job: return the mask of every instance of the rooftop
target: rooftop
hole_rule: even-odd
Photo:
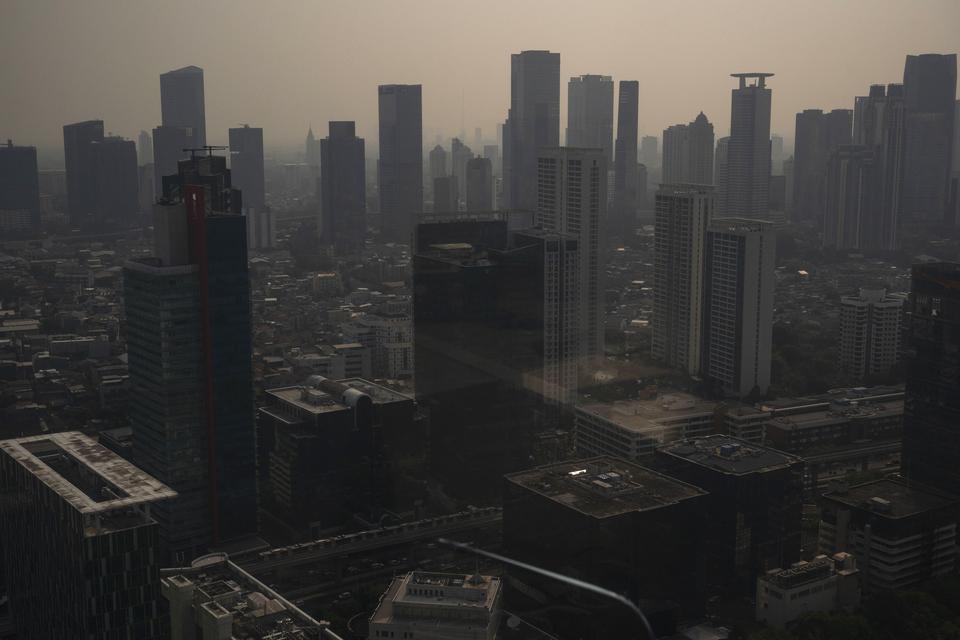
[[[600,518],[612,517],[631,512],[642,512],[676,504],[684,500],[707,494],[702,489],[621,459],[601,456],[594,458],[564,462],[506,475],[508,481],[589,516]]]
[[[434,573],[415,571],[394,578],[370,619],[373,624],[386,624],[401,619],[408,623],[412,620],[426,624],[435,625],[475,626],[479,623],[487,624],[497,608],[502,589],[501,578],[493,576]],[[445,607],[455,608],[460,612],[471,611],[473,615],[452,617],[438,615],[437,610]]]
[[[860,405],[847,403],[820,405],[812,405],[808,410],[785,415],[774,415],[772,423],[783,429],[794,430],[817,427],[822,425],[848,421],[853,419],[899,415],[903,415],[905,401],[901,398],[887,401]]]
[[[882,479],[823,494],[826,500],[863,510],[869,510],[886,519],[895,519],[906,518],[949,507],[956,503],[946,496],[890,479]]]
[[[37,478],[82,514],[103,514],[113,511],[175,497],[177,493],[115,453],[79,432],[66,432],[1,441],[0,449]]]
[[[410,397],[401,393],[392,390],[386,387],[361,378],[349,378],[338,381],[350,388],[356,389],[369,396],[375,404],[382,404],[394,402],[400,402],[411,401]]]
[[[578,406],[576,410],[603,418],[627,429],[641,431],[663,424],[692,417],[704,417],[713,415],[716,404],[685,393],[663,394],[655,400],[629,400],[606,403],[587,404]]]
[[[661,447],[660,452],[678,457],[711,469],[729,474],[740,475],[784,469],[799,463],[800,459],[776,450],[748,443],[742,440],[726,435],[713,435],[697,439],[678,442]]]

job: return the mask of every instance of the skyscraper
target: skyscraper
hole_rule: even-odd
[[[568,99],[566,139],[565,145],[569,147],[588,148],[603,148],[608,164],[612,161],[613,143],[613,122],[614,92],[613,81],[610,76],[594,75],[584,75],[570,78],[568,85]]]
[[[678,184],[684,182],[687,149],[686,140],[687,125],[677,124],[664,129],[662,136],[663,141],[662,162],[662,180],[664,184]]]
[[[903,182],[904,120],[903,86],[898,84],[891,84],[886,87],[879,85],[871,85],[868,96],[857,97],[854,118],[854,144],[862,145],[873,153],[874,182],[863,187],[873,194],[872,208],[867,211],[862,239],[863,248],[878,250],[896,250],[898,243],[898,228],[901,206],[901,190]]]
[[[71,224],[75,227],[83,226],[96,212],[96,178],[92,142],[102,140],[104,135],[103,120],[92,120],[63,126],[65,167],[67,188],[67,208]]]
[[[453,138],[451,142],[451,150],[450,157],[451,161],[450,174],[455,177],[459,192],[459,196],[465,196],[465,188],[467,177],[467,162],[474,157],[472,149],[466,145],[458,138]]]
[[[422,109],[421,85],[380,85],[378,89],[379,101],[379,189],[381,224],[386,237],[409,243],[413,228],[423,209],[423,184]]]
[[[731,75],[739,80],[739,87],[732,90],[731,121],[727,153],[727,176],[724,197],[718,204],[718,214],[763,219],[768,215],[770,164],[770,126],[771,92],[765,84],[771,73],[740,73]],[[746,82],[751,79],[756,80],[752,85]]]
[[[725,395],[743,398],[750,395],[765,395],[770,383],[775,273],[775,234],[769,224],[755,220],[727,218],[712,220],[706,232],[703,283],[703,324],[702,373]]]
[[[905,114],[903,191],[901,195],[904,215],[908,220],[930,222],[953,222],[949,209],[950,201],[949,187],[951,174],[951,149],[953,134],[957,79],[957,54],[907,55],[904,72],[904,102]]]
[[[102,229],[115,229],[133,226],[137,221],[139,209],[139,175],[135,142],[116,136],[108,136],[91,143],[94,168],[96,203],[92,224]]]
[[[650,169],[661,168],[661,161],[658,146],[658,138],[655,136],[642,136],[640,147],[640,162],[646,165]]]
[[[189,66],[170,71],[160,75],[162,126],[186,128],[186,135],[191,149],[206,146],[204,83],[203,70],[195,66]]]
[[[906,388],[903,434],[902,471],[908,479],[960,496],[960,436],[960,394],[956,393],[960,385],[960,263],[915,264],[912,268],[912,285],[905,318],[904,349]]]
[[[164,200],[154,207],[155,256],[128,262],[123,273],[130,377],[130,420],[133,433],[133,452],[137,465],[178,491],[177,499],[155,507],[165,562],[185,562],[224,541],[243,538],[257,532],[257,517],[250,297],[245,224],[238,190],[233,189],[225,158],[211,155],[181,161],[178,175],[166,176],[163,183]]]
[[[874,152],[864,145],[843,145],[831,151],[826,164],[824,182],[823,229],[822,240],[823,246],[841,249],[881,249],[885,247],[874,246],[871,241],[878,230],[874,217],[878,213],[881,184]]]
[[[504,156],[504,198],[507,208],[534,211],[537,204],[537,177],[538,155],[541,149],[557,147],[559,143],[560,83],[560,54],[547,51],[525,51],[511,56],[511,102],[503,133]]]
[[[477,157],[469,160],[466,166],[466,211],[471,212],[490,211],[494,210],[493,199],[493,177],[491,160],[484,158]]]
[[[433,210],[434,213],[453,213],[458,211],[459,194],[459,190],[456,176],[449,175],[436,178],[433,181],[433,189],[434,193]]]
[[[638,111],[639,86],[637,81],[620,81],[619,87],[616,146],[614,164],[614,191],[612,198],[611,233],[624,235],[627,229],[634,228],[637,211],[642,204],[638,196],[640,186],[637,181],[638,175],[635,169],[637,161]]]
[[[430,151],[428,159],[430,172],[430,180],[449,175],[447,165],[447,152],[442,146],[438,144]]]
[[[607,162],[602,150],[559,147],[542,150],[538,163],[536,223],[546,230],[576,236],[579,242],[580,268],[580,322],[580,357],[585,358],[598,358],[604,355],[604,296],[602,254],[605,242],[605,222],[607,207]]]
[[[316,139],[312,130],[312,126],[310,126],[305,141],[305,153],[304,157],[306,163],[310,168],[314,176],[319,176],[320,172],[321,159],[320,142]]]
[[[783,137],[777,134],[773,134],[771,137],[771,175],[783,175],[784,147],[784,142]]]
[[[664,184],[713,184],[714,146],[714,137],[713,126],[701,112],[694,121],[686,125],[680,124],[668,127],[663,133],[662,180]]]
[[[853,112],[845,109],[836,109],[828,113],[818,109],[808,109],[796,115],[794,174],[793,191],[793,219],[799,221],[821,221],[824,215],[825,197],[824,190],[828,163],[831,153],[842,145],[850,145],[852,137]]]
[[[230,167],[233,186],[242,192],[243,208],[245,212],[250,210],[261,211],[266,205],[265,192],[263,136],[262,128],[253,128],[248,125],[242,127],[230,128],[228,132],[229,137]]]
[[[840,322],[840,340],[838,362],[840,370],[852,376],[857,383],[864,383],[869,375],[888,374],[900,358],[901,330],[904,302],[901,297],[887,296],[885,289],[860,289],[858,296],[846,296],[841,299]]]
[[[151,134],[144,130],[141,130],[138,136],[137,143],[137,151],[138,165],[141,166],[148,164],[153,163],[154,159],[153,154],[153,147]]]
[[[704,295],[705,240],[707,227],[714,215],[714,197],[712,187],[701,185],[664,185],[656,193],[654,271],[654,298],[651,353],[654,358],[692,375],[700,375]]]
[[[37,162],[37,152],[35,147],[15,146],[9,139],[5,145],[0,145],[0,212],[25,211],[32,226],[36,228],[40,226],[39,176]]]
[[[355,251],[362,248],[366,232],[365,142],[355,135],[355,123],[351,121],[334,121],[329,123],[329,136],[321,140],[321,216],[320,233],[325,242],[332,244],[342,251]]]
[[[728,183],[728,165],[729,137],[718,138],[716,143],[714,161],[714,174],[715,196],[716,208],[718,212],[722,210],[722,203],[726,203]]]
[[[178,162],[190,155],[183,150],[190,148],[192,144],[186,128],[181,127],[159,126],[152,129],[154,160],[153,164],[154,176],[154,193],[157,198],[163,196],[163,177],[178,173]]]
[[[157,526],[151,511],[177,495],[174,491],[109,450],[79,432],[66,432],[0,441],[0,491],[4,497],[0,509],[0,549],[8,583],[9,606],[17,638],[136,638],[154,640],[166,637],[160,602],[160,563]]]

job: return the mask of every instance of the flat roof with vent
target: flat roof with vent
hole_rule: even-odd
[[[564,462],[506,475],[507,481],[588,515],[599,518],[613,517],[630,512],[651,510],[677,504],[685,500],[705,496],[707,492],[697,487],[666,476],[650,469],[621,459],[603,456],[586,459]]]
[[[712,435],[666,445],[658,450],[662,453],[674,456],[717,471],[737,475],[771,471],[790,467],[801,462],[799,458],[779,451],[751,443],[726,435]]]
[[[945,495],[926,489],[889,479],[883,479],[825,493],[823,497],[827,500],[865,511],[869,511],[880,517],[892,519],[906,518],[927,512],[946,508],[955,504],[954,500]]]

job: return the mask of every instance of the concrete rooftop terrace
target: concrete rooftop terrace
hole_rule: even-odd
[[[579,405],[577,411],[594,415],[626,428],[640,430],[655,425],[662,425],[685,420],[691,417],[701,417],[712,416],[717,404],[686,393],[666,393],[655,399],[647,400],[627,400],[610,403],[598,403]]]
[[[1,441],[0,450],[19,464],[82,514],[97,514],[176,497],[175,491],[87,436],[79,432],[65,432]],[[101,495],[91,495],[93,486],[99,489]]]
[[[930,511],[942,509],[954,505],[955,501],[944,495],[888,479],[883,479],[849,487],[844,491],[834,491],[824,494],[824,499],[855,508],[874,511],[877,516],[890,519],[906,518]],[[876,510],[876,499],[883,501],[884,510]]]
[[[678,457],[711,469],[733,475],[742,475],[788,468],[801,462],[799,458],[773,449],[748,443],[742,440],[726,435],[713,435],[691,440],[677,442],[663,446],[659,452]]]

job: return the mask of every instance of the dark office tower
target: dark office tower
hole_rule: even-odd
[[[638,217],[641,213],[645,214],[649,211],[648,192],[648,181],[649,179],[647,166],[643,164],[637,164],[637,207]]]
[[[949,184],[951,173],[951,143],[953,136],[957,78],[957,54],[907,55],[904,72],[905,148],[902,199],[903,215],[907,220],[930,222],[954,222],[947,216],[950,203]]]
[[[776,236],[770,225],[762,221],[731,218],[713,219],[706,232],[703,280],[702,376],[712,382],[718,394],[740,398],[765,396],[770,385],[774,299]]]
[[[150,640],[168,637],[160,603],[160,564],[157,526],[152,511],[176,494],[168,487],[79,432],[66,432],[2,441],[0,445],[0,537],[9,590],[9,606],[16,638],[134,638]]]
[[[960,434],[960,394],[956,393],[960,385],[960,264],[954,263],[913,265],[911,293],[906,307],[904,352],[906,385],[903,437],[902,470],[908,479],[960,496]]]
[[[826,113],[818,109],[808,109],[796,115],[794,176],[792,199],[793,203],[793,221],[818,221],[823,219],[825,200],[824,190],[828,162],[832,152],[842,145],[850,145],[852,138],[852,110],[838,109]]]
[[[130,384],[130,421],[133,433],[133,456],[139,466],[177,491],[179,497],[152,510],[159,524],[164,562],[185,562],[219,544],[257,533],[256,464],[252,369],[250,289],[247,258],[246,229],[238,190],[233,189],[224,156],[196,156],[180,163],[178,174],[164,177],[163,200],[154,207],[155,256],[128,262],[124,270],[124,301],[126,313]]]
[[[499,176],[501,171],[500,166],[500,154],[498,145],[484,145],[482,151],[483,157],[491,161],[493,171],[495,176]],[[956,166],[960,167],[960,162],[958,162]]]
[[[884,249],[876,243],[880,222],[874,218],[880,209],[879,192],[882,187],[879,177],[877,161],[874,151],[864,145],[844,145],[832,150],[827,161],[824,192],[824,215],[822,240],[823,246],[841,249]]]
[[[685,125],[673,125],[663,131],[662,184],[713,184],[714,146],[714,137],[713,126],[701,112],[693,122]]]
[[[764,85],[772,73],[741,73],[731,75],[739,80],[739,87],[732,90],[731,121],[727,155],[727,176],[724,200],[717,214],[751,218],[765,219],[768,214],[770,163],[770,129],[771,91]],[[747,84],[750,79],[756,80],[753,84]]]
[[[163,177],[177,173],[179,161],[189,157],[189,153],[183,150],[193,147],[186,128],[161,126],[152,130],[154,159],[153,163],[154,171],[154,194],[158,200],[163,194]]]
[[[456,176],[449,175],[436,178],[433,181],[433,189],[434,193],[433,210],[434,213],[453,213],[458,211],[459,193],[458,184]]]
[[[321,158],[320,141],[316,139],[312,130],[312,126],[310,126],[305,142],[305,161],[314,176],[319,176],[320,172]]]
[[[153,152],[153,147],[151,134],[144,130],[141,130],[138,136],[137,143],[137,151],[138,165],[141,166],[153,163],[154,159]]]
[[[728,173],[728,159],[729,137],[718,138],[715,149],[714,162],[714,179],[716,202],[715,207],[718,212],[725,210],[727,199]]]
[[[429,164],[430,176],[431,181],[437,178],[449,175],[447,165],[447,152],[442,146],[438,144],[430,151],[428,160]]]
[[[190,148],[206,146],[205,108],[203,70],[195,66],[190,66],[160,74],[162,126],[186,128]]]
[[[321,216],[320,233],[325,242],[334,245],[341,252],[357,251],[363,247],[366,231],[365,141],[355,135],[355,123],[351,121],[335,121],[329,123],[329,135],[321,141]]]
[[[108,136],[99,141],[91,143],[95,172],[96,202],[94,218],[89,222],[99,229],[110,230],[129,227],[137,222],[139,207],[139,174],[135,142],[115,136]]]
[[[423,170],[421,85],[382,85],[378,87],[379,97],[379,150],[380,156],[378,165],[380,209],[382,230],[388,238],[409,243],[416,222],[423,210]]]
[[[784,142],[783,137],[777,134],[773,134],[771,137],[771,175],[778,176],[783,176],[784,147]]]
[[[568,101],[566,139],[565,146],[583,148],[603,148],[608,164],[613,160],[613,124],[614,92],[613,81],[610,76],[592,75],[570,78],[568,85]]]
[[[139,212],[142,220],[150,220],[152,216],[152,208],[155,201],[154,192],[154,165],[152,161],[138,167],[138,196]]]
[[[578,293],[578,251],[575,237],[544,231],[517,232],[509,241],[507,214],[475,214],[469,221],[457,216],[433,216],[418,226],[414,266],[414,314],[416,385],[418,405],[429,414],[431,427],[430,464],[452,493],[461,497],[498,495],[497,479],[504,473],[529,466],[535,432],[559,428],[558,409],[576,396]]]
[[[507,208],[534,211],[537,203],[537,160],[540,149],[559,146],[560,80],[560,54],[547,51],[525,51],[511,56],[511,102],[503,133],[504,157],[504,198]]]
[[[245,212],[253,209],[258,212],[263,210],[266,204],[265,197],[263,134],[262,128],[251,128],[248,124],[242,127],[229,129],[229,142],[231,177],[233,187],[239,189],[242,195],[243,208]]]
[[[642,205],[639,194],[640,187],[636,170],[638,125],[638,108],[639,86],[638,81],[620,81],[619,88],[617,126],[617,134],[614,163],[614,190],[612,197],[611,233],[623,236],[633,229],[636,219],[636,212]]]
[[[461,190],[460,196],[465,195],[466,175],[466,169],[468,161],[474,157],[472,149],[461,142],[459,138],[453,138],[451,142],[451,161],[450,174],[456,178],[457,185]]]
[[[654,358],[672,367],[694,375],[700,375],[704,295],[704,281],[705,241],[707,228],[714,215],[713,187],[701,185],[661,185],[656,195],[655,227],[654,298],[651,353]]]
[[[803,461],[799,458],[725,435],[714,435],[670,444],[655,450],[655,465],[671,477],[694,485],[708,491],[707,510],[710,526],[706,541],[707,553],[707,578],[713,589],[733,589],[742,594],[755,594],[756,578],[771,569],[789,566],[800,559],[801,543]]]
[[[605,305],[603,279],[604,271],[602,260],[606,234],[607,190],[607,162],[602,150],[561,147],[542,150],[538,162],[536,224],[547,230],[575,236],[579,241],[580,263],[580,321],[580,356],[585,359],[602,358],[604,353],[605,325],[604,321]]]
[[[37,162],[37,152],[35,147],[14,146],[12,141],[8,140],[5,145],[0,145],[0,215],[6,215],[1,212],[23,212],[19,214],[27,226],[40,227],[39,176]]]
[[[492,165],[489,159],[477,157],[469,160],[466,166],[466,211],[473,212],[490,211],[494,210],[493,201],[493,184]]]
[[[656,136],[643,136],[640,145],[640,162],[646,165],[650,169],[661,168],[661,163],[658,145],[658,140]]]
[[[78,227],[84,224],[94,215],[96,208],[96,178],[92,142],[102,140],[104,135],[103,120],[93,120],[63,126],[65,167],[67,187],[67,207],[71,225]]]
[[[663,130],[662,180],[664,184],[678,184],[686,182],[685,177],[685,169],[687,147],[686,143],[687,125],[677,124]]]
[[[879,85],[870,86],[869,96],[857,97],[856,102],[854,130],[854,144],[863,146],[873,152],[874,174],[875,181],[864,188],[873,191],[871,209],[867,210],[865,220],[866,226],[862,235],[863,248],[877,250],[896,250],[898,243],[898,226],[901,208],[901,190],[903,182],[904,136],[904,106],[902,85],[892,83],[886,87]]]

